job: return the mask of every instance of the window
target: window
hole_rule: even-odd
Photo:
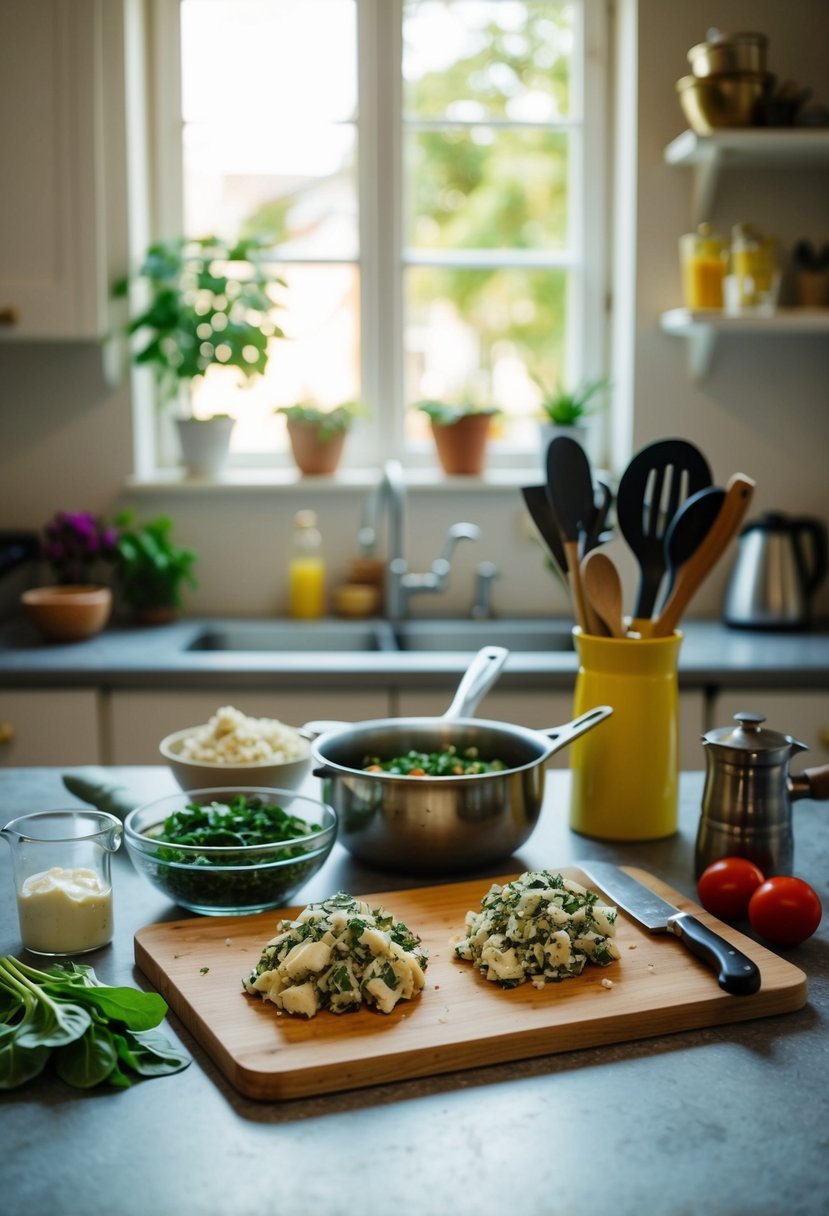
[[[157,130],[178,134],[157,141],[159,226],[170,235],[259,235],[272,239],[285,283],[277,319],[287,338],[275,341],[268,374],[250,387],[237,386],[230,369],[212,369],[195,390],[195,412],[235,412],[234,459],[244,465],[287,459],[284,420],[274,407],[311,398],[328,405],[359,397],[368,410],[346,460],[361,466],[395,454],[411,465],[432,459],[425,417],[412,406],[426,397],[499,406],[494,461],[512,464],[537,460],[538,382],[567,384],[605,372],[604,182],[604,0],[158,0],[154,94],[163,110]]]

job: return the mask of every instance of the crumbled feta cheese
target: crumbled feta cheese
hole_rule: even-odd
[[[480,911],[468,911],[465,918],[466,934],[454,942],[454,954],[461,959],[474,962],[486,978],[504,987],[512,987],[529,980],[537,987],[580,974],[587,960],[603,967],[621,957],[614,937],[617,908],[599,904],[597,895],[574,881],[548,871],[526,873],[506,885],[494,884],[483,898]]]
[[[374,908],[342,892],[321,903],[308,905],[294,921],[278,921],[276,936],[265,946],[255,970],[242,983],[246,991],[273,1002],[282,1011],[312,1018],[321,1008],[340,1014],[366,1003],[388,1014],[400,1000],[411,999],[424,987],[428,956],[416,935],[382,908]]]
[[[267,761],[282,763],[303,758],[308,753],[309,745],[297,731],[275,719],[248,717],[232,706],[220,707],[207,724],[196,729],[183,740],[180,750],[181,757],[186,760],[225,764],[234,764]]]

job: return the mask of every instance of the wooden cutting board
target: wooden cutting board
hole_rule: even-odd
[[[783,1013],[801,1008],[807,1000],[807,976],[793,965],[714,918],[651,875],[629,867],[630,872],[676,906],[694,912],[755,961],[761,970],[762,986],[754,996],[734,997],[721,992],[713,973],[693,958],[678,940],[667,935],[650,935],[621,911],[616,925],[621,960],[603,969],[588,963],[580,977],[536,989],[530,984],[502,990],[468,964],[454,958],[450,939],[461,933],[468,909],[478,910],[490,883],[484,880],[359,896],[374,906],[381,905],[421,936],[430,956],[424,991],[414,1000],[400,1002],[389,1016],[367,1009],[338,1016],[326,1011],[309,1020],[279,1014],[273,1004],[243,992],[241,980],[253,969],[280,916],[295,916],[299,907],[236,918],[201,917],[146,926],[135,934],[135,961],[234,1086],[246,1096],[259,1099],[282,1099],[351,1089]],[[576,866],[561,872],[590,886]]]

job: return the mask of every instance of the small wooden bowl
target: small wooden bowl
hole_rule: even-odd
[[[84,640],[100,632],[107,625],[112,609],[112,593],[109,588],[91,585],[67,585],[30,589],[22,593],[21,602],[28,617],[47,641],[70,642]]]

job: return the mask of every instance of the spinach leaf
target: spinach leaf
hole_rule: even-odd
[[[75,1001],[80,1005],[93,1006],[108,1018],[122,1023],[132,1030],[142,1031],[154,1028],[163,1020],[167,1011],[167,1004],[159,994],[144,992],[126,987],[80,987],[76,984],[58,984],[50,982],[43,987],[51,994]]]
[[[119,1058],[137,1073],[144,1076],[161,1076],[180,1071],[189,1065],[190,1057],[182,1050],[178,1049],[157,1031],[151,1031],[116,1033],[114,1036]]]
[[[90,1088],[101,1083],[123,1088],[131,1084],[128,1069],[146,1077],[179,1071],[190,1063],[189,1055],[171,1045],[156,1028],[168,1010],[160,994],[101,984],[91,967],[71,963],[53,965],[43,972],[9,956],[0,957],[0,1089],[16,1088],[41,1073],[52,1055],[58,1076],[75,1088]]]
[[[117,1062],[117,1053],[113,1034],[105,1027],[93,1022],[80,1038],[55,1052],[55,1065],[58,1076],[68,1084],[76,1088],[90,1088],[106,1080]]]
[[[51,1054],[51,1049],[45,1046],[35,1047],[22,1047],[16,1037],[14,1032],[0,1040],[0,1091],[19,1087],[42,1072]]]

